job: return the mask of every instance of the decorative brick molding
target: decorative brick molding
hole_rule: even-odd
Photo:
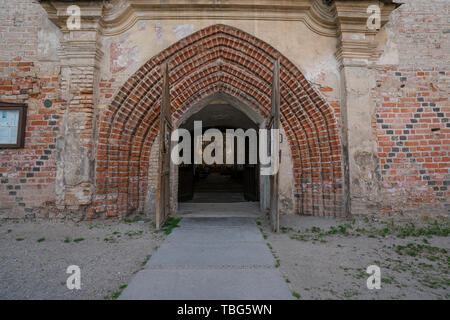
[[[94,207],[97,214],[104,213],[108,216],[125,215],[143,208],[148,186],[148,169],[151,147],[159,129],[158,117],[160,105],[161,83],[160,65],[164,62],[169,62],[170,71],[172,110],[175,120],[180,118],[193,104],[215,93],[220,92],[236,97],[266,118],[270,107],[271,84],[273,63],[276,58],[281,58],[281,100],[282,123],[290,144],[294,167],[292,173],[295,179],[295,211],[302,214],[331,216],[342,214],[342,153],[339,135],[338,122],[332,108],[318,94],[295,66],[271,46],[240,30],[223,25],[215,25],[199,31],[176,43],[153,58],[138,70],[121,88],[111,104],[102,114],[99,122],[96,161],[96,174]]]

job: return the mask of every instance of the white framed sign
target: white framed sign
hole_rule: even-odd
[[[25,133],[26,115],[27,105],[23,104],[19,104],[9,103],[0,102],[0,148],[23,148],[24,144]]]

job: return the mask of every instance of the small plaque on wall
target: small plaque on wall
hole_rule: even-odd
[[[0,102],[0,148],[24,148],[25,133],[27,104],[22,104],[8,103]]]

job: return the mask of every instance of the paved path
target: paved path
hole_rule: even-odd
[[[275,266],[275,261],[260,232],[253,218],[245,217],[193,218],[189,217],[182,220],[179,228],[175,228],[148,262],[144,270],[139,272],[123,292],[120,299],[231,299],[292,299],[292,294],[280,272]]]

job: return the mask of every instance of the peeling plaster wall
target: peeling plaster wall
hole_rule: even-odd
[[[280,129],[283,139],[280,145],[281,153],[281,158],[279,174],[279,208],[280,214],[292,214],[295,212],[294,203],[295,199],[294,194],[294,178],[292,174],[293,170],[293,164],[291,155],[291,151],[289,146],[288,139],[283,129]]]
[[[208,26],[220,23],[236,27],[259,38],[273,46],[289,59],[304,73],[305,77],[319,88],[327,100],[332,103],[339,103],[339,72],[337,62],[334,54],[336,50],[337,40],[333,38],[318,35],[306,27],[303,22],[289,21],[252,21],[218,20],[183,21],[177,20],[149,20],[140,21],[122,35],[104,37],[102,44],[105,54],[101,67],[101,79],[105,86],[101,92],[100,108],[107,106],[116,92],[121,86],[137,69],[154,56],[182,38]],[[285,32],[290,29],[290,33]]]

